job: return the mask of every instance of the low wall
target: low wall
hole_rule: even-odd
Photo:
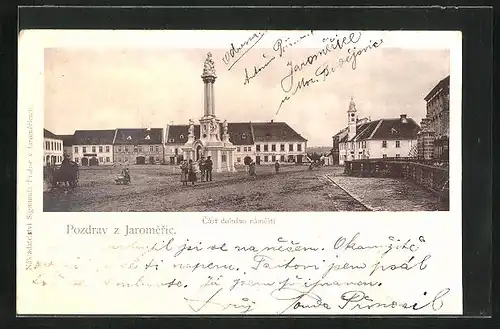
[[[412,161],[408,159],[389,159],[365,159],[349,161],[345,161],[344,171],[345,175],[363,177],[384,177],[404,179],[408,179],[426,188],[444,198],[448,198],[449,184],[449,171],[446,163],[433,164],[429,161]]]

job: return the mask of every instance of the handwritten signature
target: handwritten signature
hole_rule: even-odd
[[[254,33],[236,48],[232,42],[230,48],[224,55],[222,59],[225,65],[229,65],[228,68],[228,72],[232,69],[234,65],[238,63],[238,61],[260,41],[265,36],[266,32],[258,32]]]
[[[195,312],[199,312],[206,307],[210,305],[217,306],[219,310],[225,310],[231,308],[238,310],[242,309],[240,313],[244,314],[254,310],[255,301],[253,301],[246,297],[241,298],[240,301],[236,302],[225,303],[221,302],[217,302],[215,297],[219,295],[224,288],[220,288],[212,295],[206,299],[192,299],[184,297],[184,299],[187,303],[190,308]]]

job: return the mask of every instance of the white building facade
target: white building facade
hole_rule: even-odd
[[[58,136],[46,129],[44,129],[44,166],[51,165],[57,165],[61,164],[64,158],[64,149],[63,142],[62,138]]]
[[[72,149],[72,160],[76,162],[78,165],[85,166],[110,165],[114,164],[113,153],[113,143],[116,132],[116,130],[77,130],[74,135]]]
[[[340,139],[339,144],[339,164],[343,165],[345,161],[349,161],[358,159],[381,158],[391,158],[408,157],[412,156],[417,148],[417,135],[420,130],[419,126],[413,119],[409,118],[404,114],[400,114],[400,118],[380,119],[357,124],[357,112],[354,101],[351,99],[348,112],[348,126],[347,130]]]

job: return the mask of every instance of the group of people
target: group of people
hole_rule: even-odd
[[[201,182],[212,181],[212,177],[213,163],[209,155],[206,159],[202,156],[198,161],[193,161],[191,158],[189,161],[183,160],[180,166],[181,172],[181,180],[184,185],[188,185],[189,181],[193,186],[197,179],[197,173],[200,172],[200,178]]]

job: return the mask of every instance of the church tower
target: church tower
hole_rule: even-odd
[[[348,136],[349,140],[350,140],[356,136],[357,111],[353,98],[352,96],[350,101],[349,108],[347,112],[348,116]]]

